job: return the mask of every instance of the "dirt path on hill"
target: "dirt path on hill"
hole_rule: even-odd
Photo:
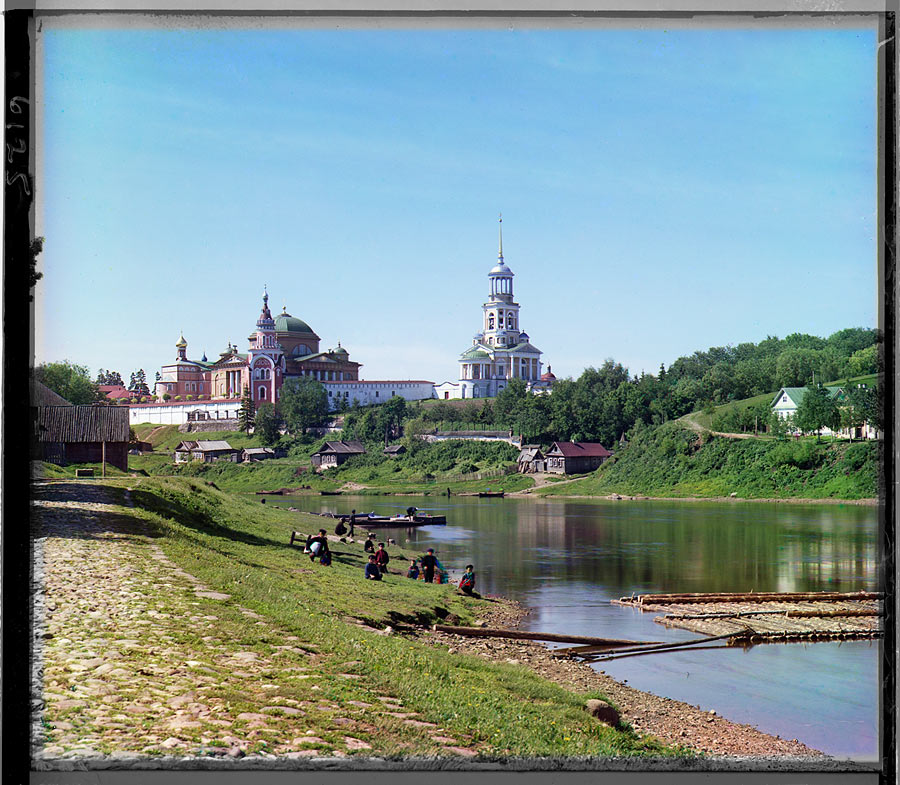
[[[687,414],[678,419],[697,433],[701,435],[707,432],[717,436],[734,439],[740,439],[759,438],[757,435],[748,433],[737,433],[719,432],[713,431],[699,424],[693,418],[695,414]]]
[[[576,477],[568,479],[558,480],[550,480],[551,477],[555,478],[562,476],[557,474],[542,473],[526,474],[536,482],[533,487],[513,492],[507,493],[506,496],[523,496],[529,494],[536,489],[550,485],[556,486],[568,484],[584,477]]]

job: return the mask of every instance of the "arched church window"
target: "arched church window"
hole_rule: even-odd
[[[261,401],[262,400],[266,399],[266,387],[264,386],[259,386],[259,392],[258,397]]]
[[[494,315],[490,314],[488,318],[488,329],[490,330],[494,329],[495,322],[494,319]]]

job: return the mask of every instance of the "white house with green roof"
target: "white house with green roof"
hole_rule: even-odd
[[[482,305],[483,317],[482,330],[473,337],[473,344],[459,356],[459,382],[448,382],[436,387],[436,396],[446,398],[475,398],[494,397],[513,378],[523,379],[529,388],[548,388],[552,381],[542,377],[541,351],[531,344],[528,334],[521,330],[519,315],[520,305],[514,301],[513,282],[514,273],[504,262],[502,243],[502,217],[500,223],[498,263],[489,271],[490,292],[488,301]]]
[[[807,392],[807,387],[785,387],[780,389],[772,404],[772,410],[782,419],[792,418],[796,417],[797,409]],[[873,439],[879,438],[879,432],[875,426],[867,422],[853,427],[852,431],[844,427],[836,432],[824,426],[821,430],[821,435],[835,435],[842,437]],[[847,392],[843,386],[825,386],[831,398],[835,400],[838,406],[846,405]]]
[[[772,404],[772,409],[780,418],[785,419],[789,417],[795,417],[799,404],[803,399],[807,391],[807,387],[784,387],[778,392]],[[842,398],[844,394],[843,388],[839,386],[829,386],[825,388],[828,392],[831,398],[836,399]]]

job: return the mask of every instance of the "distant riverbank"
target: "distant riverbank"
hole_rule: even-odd
[[[635,496],[629,496],[620,494],[608,495],[576,495],[554,494],[552,498],[557,499],[587,500],[594,499],[617,501],[662,501],[735,503],[742,502],[764,503],[849,505],[866,506],[878,506],[882,500],[875,498],[853,499],[818,498],[802,498],[798,497],[784,498],[749,498],[725,496],[705,497]],[[534,496],[530,491],[526,491],[508,495],[518,498]],[[542,495],[538,498],[548,498]]]

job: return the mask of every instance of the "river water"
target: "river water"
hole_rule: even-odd
[[[307,511],[396,513],[414,502],[448,518],[448,525],[405,529],[377,529],[379,540],[393,537],[399,543],[424,550],[431,546],[454,578],[473,562],[479,592],[509,596],[532,609],[522,628],[556,633],[670,642],[700,637],[696,633],[664,627],[652,621],[657,615],[611,604],[609,600],[638,593],[677,592],[819,591],[878,591],[879,585],[877,549],[879,526],[876,508],[851,505],[813,505],[640,501],[443,498],[411,501],[400,497],[306,497],[269,501]],[[622,659],[593,665],[632,687],[693,704],[782,738],[797,739],[832,756],[868,762],[878,760],[882,641],[760,644],[752,647],[664,653]]]

